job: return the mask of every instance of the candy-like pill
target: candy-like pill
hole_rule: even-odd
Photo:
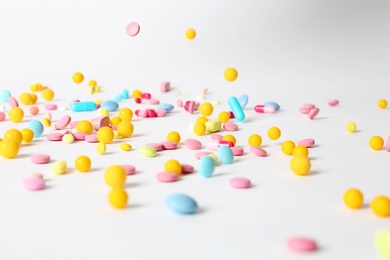
[[[110,118],[107,116],[100,116],[98,117],[93,119],[92,122],[94,130],[98,130],[103,127],[111,125],[110,124]]]
[[[382,217],[386,217],[390,216],[390,199],[387,197],[382,195],[376,197],[371,201],[370,206],[371,210],[378,216]]]
[[[108,199],[111,206],[117,209],[122,209],[126,208],[128,201],[128,195],[127,193],[124,189],[120,188],[116,188],[111,190],[108,196]]]
[[[183,214],[195,214],[198,208],[197,202],[194,199],[187,195],[183,194],[172,194],[165,199],[165,203],[170,209],[176,213]]]
[[[126,143],[122,143],[121,145],[120,143],[120,148],[124,151],[131,151],[132,147],[130,144]]]
[[[176,103],[178,107],[183,107],[183,103],[182,100],[177,100]]]
[[[206,146],[208,150],[209,149],[212,150],[217,151],[220,146],[222,146],[233,147],[234,145],[233,143],[229,141],[219,140],[220,141],[216,140],[214,140],[210,141]]]
[[[238,73],[236,69],[231,67],[232,68],[227,68],[224,72],[224,77],[227,81],[232,82],[236,80],[238,76]]]
[[[58,160],[60,161],[57,161],[53,164],[52,169],[53,173],[60,175],[64,174],[64,172],[65,174],[67,169],[67,165],[66,161],[62,160]]]
[[[16,157],[19,151],[19,145],[16,141],[9,139],[5,139],[0,142],[0,155],[1,155],[6,158],[9,159]]]
[[[161,182],[174,182],[178,180],[179,175],[175,173],[171,172],[158,172],[156,176],[157,180]]]
[[[71,134],[65,134],[62,138],[63,143],[68,144],[70,144],[74,142],[75,140],[73,135]]]
[[[21,132],[21,133],[23,137],[23,142],[28,143],[29,143],[33,140],[34,136],[34,132],[30,129],[28,128],[24,128]]]
[[[164,166],[164,170],[167,172],[172,172],[177,174],[180,175],[182,171],[181,165],[178,161],[174,159],[171,159],[167,161]]]
[[[218,132],[221,128],[221,121],[214,119],[215,120],[210,120],[205,123],[206,129],[207,132],[212,133]]]
[[[63,134],[61,133],[51,133],[47,135],[47,139],[50,141],[61,141],[63,136]]]
[[[355,209],[361,208],[363,204],[364,200],[364,198],[362,192],[359,190],[354,188],[350,188],[352,189],[349,189],[344,193],[343,198],[344,203],[350,208]]]
[[[119,165],[112,165],[106,169],[104,175],[104,179],[107,185],[114,189],[118,188],[122,188],[126,180],[127,176],[125,171],[123,167]]]
[[[247,104],[249,99],[248,96],[249,95],[243,95],[237,98],[237,100],[238,100],[241,107],[243,109],[245,108]]]
[[[182,170],[183,171],[180,173],[185,174],[193,173],[194,171],[194,167],[192,165],[186,164],[181,164]]]
[[[160,91],[163,92],[168,92],[170,89],[170,82],[166,81],[165,81],[161,83],[160,87]]]
[[[241,177],[238,177],[230,179],[229,183],[233,188],[242,189],[246,189],[251,187],[251,181],[249,179]]]
[[[4,139],[14,140],[19,145],[21,144],[23,140],[23,136],[21,132],[18,130],[14,128],[10,128],[12,129],[7,130],[4,135]]]
[[[380,109],[385,109],[386,108],[388,104],[387,100],[383,99],[381,99],[377,102],[379,103],[377,104]]]
[[[50,127],[51,126],[51,122],[50,119],[46,118],[44,118],[43,117],[42,122],[46,127]]]
[[[215,170],[215,165],[216,167],[215,161],[209,156],[202,156],[204,157],[200,158],[198,165],[198,169],[199,173],[202,177],[207,178],[211,177]]]
[[[97,134],[89,134],[91,135],[86,135],[85,137],[85,141],[91,143],[95,143],[99,142],[99,140],[97,136]]]
[[[130,22],[126,27],[126,32],[129,36],[133,37],[137,35],[139,33],[140,29],[140,25],[138,23],[134,22]]]
[[[317,244],[315,240],[309,238],[299,237],[292,237],[287,240],[287,245],[288,249],[294,252],[300,253],[303,252],[309,252],[316,251],[318,247],[317,248]]]
[[[11,108],[14,108],[19,107],[19,104],[16,98],[11,96],[10,98],[9,96],[8,102]]]
[[[374,136],[370,138],[369,143],[370,147],[374,150],[381,150],[384,144],[384,140],[379,136]]]
[[[117,127],[117,130],[121,137],[126,138],[130,137],[133,133],[134,132],[134,128],[133,124],[129,121],[123,121],[119,123]]]
[[[33,191],[43,190],[45,187],[45,180],[40,178],[28,178],[24,180],[23,181],[23,186],[26,190]]]
[[[306,148],[310,148],[311,147],[315,144],[315,140],[311,138],[305,138],[307,139],[303,139],[298,142],[298,145],[305,146]]]
[[[55,126],[56,129],[58,130],[62,130],[66,128],[70,123],[71,121],[71,117],[67,115],[64,115],[64,116],[60,118],[60,119]]]
[[[58,106],[55,104],[46,104],[45,107],[45,109],[50,111],[57,110]]]
[[[38,178],[43,179],[43,174],[39,173],[31,173],[30,175],[29,173],[29,178]]]
[[[83,172],[88,172],[90,170],[91,166],[91,161],[89,157],[84,155],[80,155],[82,156],[78,156],[75,161],[75,167],[78,171]]]
[[[76,130],[79,132],[85,133],[87,134],[91,134],[93,131],[93,126],[91,122],[87,120],[82,120],[78,121],[78,122],[76,126]]]
[[[275,108],[275,111],[279,111],[280,107],[281,106],[277,103],[273,101],[266,101],[268,102],[264,102],[264,106],[271,106]]]
[[[225,123],[223,124],[223,128],[227,131],[237,131],[238,129],[238,125],[230,122]]]
[[[174,106],[170,104],[166,103],[162,104],[161,104],[157,106],[157,110],[164,110],[168,113],[170,113],[174,108]]]
[[[180,142],[181,138],[180,134],[178,132],[174,131],[170,132],[169,132],[167,136],[167,141],[174,142],[177,144]]]
[[[299,155],[305,156],[308,157],[309,153],[309,151],[307,147],[300,145],[296,146],[293,150],[293,154],[294,156]]]
[[[11,94],[10,91],[6,90],[0,90],[0,102],[6,103],[6,101],[7,103],[10,96],[11,98]]]
[[[236,97],[230,97],[228,100],[228,104],[233,113],[235,118],[239,121],[243,121],[245,119],[245,115]]]
[[[4,112],[0,111],[0,122],[4,121],[5,120],[6,116]]]
[[[148,100],[148,103],[152,105],[159,105],[160,103],[160,101],[156,99],[152,98]]]
[[[294,142],[290,140],[287,140],[283,142],[281,148],[282,152],[287,155],[293,155],[294,150],[295,148],[295,144]]]
[[[14,107],[8,112],[8,116],[11,121],[15,123],[18,123],[22,121],[24,117],[24,110],[19,107]]]
[[[271,114],[276,112],[276,111],[275,107],[271,106],[257,105],[256,105],[254,109],[257,113],[267,113]]]
[[[145,145],[140,147],[140,151],[144,156],[149,157],[155,157],[157,153],[155,148],[154,148],[150,146]]]
[[[129,108],[126,107],[121,109],[120,110],[118,114],[121,119],[125,121],[131,121],[133,117],[133,111]]]
[[[376,233],[374,242],[377,252],[383,257],[390,259],[390,229],[384,229]]]
[[[43,124],[40,121],[36,120],[32,120],[27,124],[27,128],[31,129],[34,133],[34,138],[38,138],[39,137],[43,134],[44,128]]]
[[[296,155],[298,156],[294,156],[290,162],[290,167],[292,171],[296,174],[300,176],[303,176],[308,174],[311,168],[311,163],[307,156],[300,155]]]
[[[213,134],[211,135],[210,136],[211,140],[218,140],[216,141],[222,140],[223,136],[224,135],[217,134]]]
[[[276,140],[280,138],[281,134],[281,132],[279,128],[275,126],[272,126],[274,127],[269,128],[267,133],[268,137],[272,140]]]
[[[248,142],[249,146],[254,146],[259,147],[262,143],[262,137],[260,135],[256,134],[252,134],[248,139]]]
[[[161,144],[163,148],[163,150],[173,150],[177,149],[178,144],[175,142],[168,141],[165,141],[161,142]]]
[[[233,147],[236,143],[236,139],[233,135],[229,134],[225,135],[222,139],[222,141],[227,141],[232,143],[233,145]]]
[[[223,146],[219,146],[217,154],[219,159],[225,164],[232,164],[234,160],[234,156],[233,151],[229,148],[231,147]]]
[[[150,146],[152,147],[157,151],[162,151],[163,149],[163,147],[161,143],[150,143],[146,144],[146,146]]]
[[[105,154],[106,150],[106,144],[101,142],[100,141],[96,147],[96,150],[99,155],[101,155]]]
[[[335,99],[331,99],[333,100],[329,100],[328,103],[329,106],[337,106],[339,104],[339,100]]]
[[[200,136],[205,134],[206,130],[206,125],[203,123],[199,122],[195,124],[194,124],[193,128],[193,132],[197,135]]]
[[[107,100],[105,101],[101,104],[101,108],[105,109],[111,112],[116,111],[119,106],[119,104],[115,101],[111,100]]]
[[[30,94],[28,93],[22,93],[19,98],[20,102],[25,105],[29,105],[32,104],[32,99]]]
[[[196,33],[195,29],[191,28],[188,28],[185,32],[185,37],[190,40],[192,40],[196,37]]]
[[[42,93],[43,98],[48,101],[51,101],[54,97],[54,92],[53,90],[49,88],[45,88]]]
[[[316,107],[312,109],[311,109],[309,113],[308,114],[309,119],[311,119],[311,120],[315,118],[318,114],[320,111],[320,109]]]
[[[303,114],[308,114],[309,113],[311,109],[309,108],[305,108],[303,107],[298,110]]]
[[[214,109],[213,110],[213,106],[212,104],[208,102],[206,102],[202,103],[199,107],[199,111],[202,115],[206,117],[211,115],[212,114]]]
[[[127,165],[127,164],[125,165],[121,165],[125,171],[127,175],[134,175],[136,171],[136,170],[135,166],[131,165]]]
[[[85,141],[86,136],[88,136],[88,134],[87,133],[79,132],[73,132],[72,135],[74,136],[75,140],[84,141]]]
[[[78,84],[82,83],[84,79],[84,75],[80,72],[77,72],[72,75],[72,79],[74,83]]]
[[[347,131],[351,133],[355,132],[356,130],[356,124],[353,122],[349,122],[348,124],[347,122],[346,129]]]
[[[46,154],[35,154],[30,157],[31,161],[35,164],[46,164],[50,162],[50,155]]]
[[[263,149],[259,147],[253,146],[251,146],[250,149],[250,151],[254,153],[256,155],[261,157],[265,157],[267,156],[267,152]]]
[[[94,111],[96,108],[96,103],[91,101],[86,101],[84,102],[73,102],[70,107],[73,112],[77,112]]]
[[[106,126],[99,129],[97,133],[97,138],[99,142],[104,142],[102,143],[108,144],[112,143],[112,142],[114,138],[114,134],[113,130],[109,127]]]
[[[386,142],[386,144],[385,148],[387,152],[390,152],[390,136],[389,136]]]
[[[243,148],[238,146],[233,146],[235,147],[230,147],[230,148],[232,151],[234,156],[242,156],[244,154],[244,150]]]
[[[184,143],[187,148],[191,150],[198,150],[202,148],[202,143],[199,141],[195,139],[186,139]]]
[[[207,156],[209,155],[213,153],[210,152],[200,151],[202,152],[197,152],[195,155],[195,156],[199,161],[202,157]]]

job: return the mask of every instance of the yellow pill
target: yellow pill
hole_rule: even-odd
[[[297,155],[292,158],[290,162],[290,167],[293,172],[298,175],[303,176],[308,174],[311,168],[311,163],[307,156]]]
[[[21,144],[23,140],[23,136],[21,132],[18,130],[14,128],[10,128],[12,129],[7,130],[4,135],[4,140],[11,140],[15,141],[19,146]]]
[[[387,100],[383,99],[381,99],[377,102],[379,103],[377,104],[380,109],[385,109],[386,108],[388,104]]]
[[[108,198],[109,202],[111,206],[117,209],[122,209],[126,208],[128,201],[128,196],[127,192],[124,189],[118,188],[110,191]]]
[[[98,105],[101,105],[103,102],[103,100],[99,99],[101,100],[94,100],[94,103]]]
[[[167,161],[164,166],[164,171],[169,172],[178,173],[176,174],[180,175],[182,171],[182,167],[180,163],[176,160],[175,159],[171,159]]]
[[[230,141],[231,142],[235,145],[236,143],[236,139],[233,135],[229,134],[228,134],[224,136],[223,136],[222,140],[226,141]]]
[[[169,132],[167,136],[167,141],[169,141],[177,143],[177,144],[180,143],[181,137],[179,133],[175,131],[171,131],[173,132]]]
[[[114,139],[121,139],[122,137],[118,131],[117,130],[113,130],[114,135]]]
[[[88,86],[92,87],[96,87],[97,85],[97,84],[96,80],[91,80],[88,82]]]
[[[370,207],[373,212],[378,216],[382,217],[386,217],[390,216],[390,200],[388,197],[384,196],[378,196],[372,200],[370,204]]]
[[[193,130],[196,135],[200,136],[204,135],[206,131],[206,127],[205,124],[198,122],[200,123],[196,123],[193,127]]]
[[[114,189],[118,188],[122,188],[126,180],[127,176],[125,171],[123,167],[118,165],[112,165],[106,169],[104,175],[104,179],[107,185]]]
[[[142,96],[142,92],[139,90],[135,90],[132,92],[132,96],[135,100],[135,98],[141,98]]]
[[[93,87],[89,86],[88,89],[88,93],[91,95],[95,94],[96,90],[95,92],[95,87]]]
[[[76,128],[76,130],[79,132],[85,133],[87,134],[91,134],[93,131],[93,125],[90,121],[86,120],[81,120],[77,123]]]
[[[101,142],[99,142],[96,147],[96,150],[99,155],[101,155],[105,154],[106,150],[106,144],[105,144]]]
[[[224,73],[224,77],[227,81],[232,82],[236,80],[238,76],[238,73],[236,69],[234,68],[227,68]]]
[[[99,109],[99,111],[100,115],[104,116],[108,116],[109,115],[109,111],[105,109],[101,109],[103,108]]]
[[[220,112],[218,116],[218,119],[223,123],[225,123],[229,121],[230,117],[229,113],[224,111],[222,112]]]
[[[134,132],[134,128],[133,124],[129,121],[122,121],[118,124],[117,129],[117,130],[121,137],[126,138],[130,137],[133,133]]]
[[[28,143],[29,143],[33,140],[34,136],[34,132],[30,129],[29,128],[25,128],[21,131],[23,138],[23,142]]]
[[[73,82],[76,82],[74,83],[78,84],[82,83],[84,79],[84,75],[82,73],[78,72],[77,72],[73,74],[72,78]]]
[[[299,145],[297,146],[293,149],[293,154],[294,156],[299,155],[300,155],[308,157],[309,153],[308,147],[307,149],[305,146]]]
[[[133,111],[129,108],[122,108],[119,112],[119,116],[122,120],[127,121],[131,121],[133,117]]]
[[[343,200],[345,204],[346,205],[350,208],[355,209],[361,208],[363,204],[364,200],[363,195],[360,190],[353,188],[351,188],[346,191],[343,196]]]
[[[49,89],[51,88],[47,88],[43,90],[42,95],[45,100],[50,101],[54,98],[54,94],[53,90]]]
[[[43,117],[42,122],[45,126],[50,127],[51,126],[51,122],[48,118],[44,118]]]
[[[39,88],[38,84],[35,83],[30,85],[30,90],[34,92],[40,91]]]
[[[121,145],[120,143],[120,148],[124,151],[131,151],[132,150],[132,146],[130,144],[126,143],[122,143]]]
[[[25,105],[29,105],[33,103],[32,100],[31,95],[28,93],[22,93],[19,98],[20,102]]]
[[[353,122],[349,122],[348,124],[347,122],[346,129],[347,131],[351,133],[355,132],[356,130],[356,124]]]
[[[9,117],[12,122],[18,123],[22,121],[24,117],[24,110],[19,107],[15,107],[11,108],[8,114]]]
[[[206,117],[206,116],[210,116],[213,112],[213,106],[212,104],[208,102],[206,102],[202,103],[199,107],[199,110],[200,114],[201,114]]]
[[[0,142],[0,154],[4,157],[8,159],[10,159],[16,157],[19,151],[19,146],[17,142],[13,140],[9,139],[4,139],[4,140]]]
[[[97,133],[97,137],[100,143],[101,142],[105,144],[111,144],[114,138],[114,134],[113,130],[109,127],[103,127],[99,129]]]
[[[215,120],[210,120],[206,122],[205,127],[206,125],[206,131],[210,133],[218,132],[221,128],[221,121],[217,120],[213,119]]]
[[[82,156],[78,156],[75,161],[75,167],[78,171],[83,172],[88,172],[90,170],[91,166],[91,161],[89,157],[84,155],[80,155]]]
[[[74,140],[75,140],[73,135],[71,134],[65,134],[62,138],[63,143],[68,144],[70,144],[74,142]]]
[[[269,138],[272,140],[276,140],[280,138],[281,134],[281,132],[279,128],[274,126],[275,127],[272,127],[268,129],[268,133],[267,133]]]
[[[369,143],[370,147],[374,150],[381,150],[384,144],[384,140],[379,136],[374,136],[370,138]]]
[[[32,104],[35,104],[37,102],[38,98],[36,94],[32,93],[33,94],[30,94]]]
[[[120,117],[116,116],[115,116],[111,118],[110,122],[112,126],[117,126],[122,120]]]
[[[67,170],[67,165],[66,161],[62,160],[59,160],[57,161],[53,164],[52,169],[53,173],[60,175],[65,174]]]
[[[188,28],[185,32],[185,37],[190,40],[192,40],[196,37],[196,33],[195,29],[191,28]]]
[[[101,92],[101,88],[98,86],[95,87],[95,92],[97,93]]]
[[[262,137],[260,135],[256,134],[252,134],[248,139],[248,142],[249,146],[253,146],[258,147],[262,144]]]
[[[283,142],[281,148],[282,152],[287,155],[293,155],[295,148],[295,144],[294,142],[290,140],[287,140]]]
[[[216,154],[209,154],[208,156],[212,158],[216,164],[217,160],[218,162],[218,158]]]
[[[215,106],[220,104],[220,101],[216,100],[214,100],[210,103]]]
[[[205,124],[208,120],[206,117],[202,116],[201,116],[197,118],[196,123],[201,123]]]

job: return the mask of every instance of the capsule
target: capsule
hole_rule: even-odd
[[[245,115],[241,107],[239,102],[236,97],[230,97],[228,100],[228,104],[233,113],[235,117],[238,121],[243,121],[245,119]]]
[[[233,142],[222,140],[214,140],[210,142],[206,145],[207,149],[217,151],[220,146],[234,147],[234,146]]]
[[[89,101],[85,102],[75,102],[71,104],[71,107],[70,107],[73,112],[79,112],[90,111],[94,111],[96,109],[96,105],[95,102]]]
[[[268,106],[260,105],[256,105],[254,109],[257,113],[275,113],[276,110],[274,106]]]

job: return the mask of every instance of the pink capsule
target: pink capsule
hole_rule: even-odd
[[[271,106],[257,105],[256,105],[254,109],[257,113],[275,113],[276,110],[275,107]]]
[[[142,93],[142,98],[145,99],[150,99],[151,98],[151,94],[149,93]]]
[[[207,149],[216,151],[221,146],[225,146],[232,147],[235,145],[232,142],[223,140],[213,140],[207,144],[206,147]]]

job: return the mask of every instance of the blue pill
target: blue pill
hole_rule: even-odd
[[[237,98],[237,99],[242,109],[244,109],[246,106],[248,102],[248,97],[247,95],[243,95]]]
[[[111,99],[116,102],[120,102],[124,99],[123,98],[122,94],[118,94],[116,95]]]
[[[239,102],[236,97],[230,97],[228,100],[228,104],[233,113],[235,117],[238,121],[243,121],[245,119],[245,115],[241,107]]]
[[[166,103],[164,104],[162,104],[158,105],[157,110],[164,110],[168,113],[170,113],[174,108],[174,106],[170,104]]]
[[[172,210],[177,213],[182,214],[192,214],[196,213],[198,206],[196,201],[192,198],[187,195],[183,194],[173,194],[168,196],[165,200],[165,204]]]
[[[215,170],[215,165],[216,167],[214,160],[209,156],[204,156],[199,160],[198,167],[198,171],[202,177],[207,178],[211,177]]]
[[[277,103],[272,101],[267,101],[269,102],[265,102],[264,105],[267,106],[272,106],[276,109],[274,110],[277,111],[280,109],[279,103],[278,105]]]
[[[123,99],[128,99],[129,97],[129,91],[126,89],[121,91],[121,95]]]
[[[91,101],[87,101],[85,102],[76,102],[72,103],[70,107],[73,112],[79,112],[90,111],[94,111],[96,108],[96,103]]]
[[[27,124],[27,128],[31,129],[34,133],[34,138],[38,138],[39,137],[43,134],[44,128],[43,124],[40,121],[36,120],[32,120]]]
[[[116,101],[112,100],[108,100],[104,101],[101,105],[101,108],[103,108],[111,112],[117,110],[119,106],[119,105]]]
[[[219,147],[217,153],[219,159],[225,164],[232,164],[234,159],[234,155],[232,150],[227,146],[222,145],[222,146]]]
[[[7,103],[10,96],[11,98],[11,94],[10,91],[6,90],[0,90],[0,102],[6,103],[6,101]]]

